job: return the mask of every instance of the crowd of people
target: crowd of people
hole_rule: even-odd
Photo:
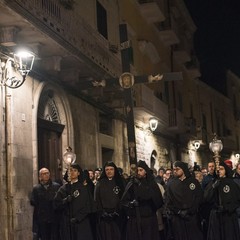
[[[215,166],[215,162],[209,162],[207,168],[201,168],[197,164],[191,169],[186,162],[176,161],[171,168],[166,169],[162,167],[155,173],[144,161],[139,160],[134,170],[130,176],[125,173],[112,162],[107,162],[103,167],[92,170],[82,170],[78,163],[72,163],[66,174],[62,185],[51,180],[50,173],[46,167],[39,170],[39,184],[33,187],[30,203],[34,207],[33,218],[33,240],[39,240],[115,240],[236,240],[240,240],[240,162],[234,170],[230,160],[220,162],[219,166]]]

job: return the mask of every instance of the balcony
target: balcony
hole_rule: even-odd
[[[179,64],[183,64],[190,61],[191,60],[190,56],[187,51],[183,50],[178,50],[173,52],[174,57]]]
[[[155,24],[156,27],[158,31],[158,35],[161,41],[167,46],[171,46],[179,43],[180,41],[176,33],[171,27],[168,22],[163,22],[159,24]]]
[[[194,78],[199,78],[201,75],[199,68],[199,66],[198,61],[196,57],[192,57],[192,59],[184,64],[188,73],[191,77],[191,78],[196,79]]]
[[[152,23],[161,22],[165,20],[165,17],[162,10],[161,9],[161,4],[159,0],[138,0],[139,5],[139,9],[142,15],[146,20],[148,23]]]
[[[170,109],[169,112],[169,125],[168,130],[173,133],[177,134],[184,133],[186,130],[186,126],[183,113],[176,109]]]
[[[141,121],[145,119],[149,119],[151,116],[155,116],[159,121],[159,127],[162,128],[160,127],[166,128],[168,125],[168,106],[162,101],[156,97],[154,95],[152,90],[143,84],[136,84],[134,87],[134,98],[135,102],[134,111],[135,119]]]
[[[35,31],[43,33],[48,37],[49,41],[54,40],[56,45],[60,46],[65,49],[76,59],[84,65],[85,64],[89,65],[94,72],[97,68],[100,72],[109,74],[109,76],[114,77],[119,76],[121,72],[121,68],[120,53],[113,52],[109,47],[111,44],[94,29],[88,24],[84,20],[81,16],[72,11],[66,10],[63,5],[59,4],[59,0],[12,0],[5,3],[8,7],[16,12],[25,19],[20,21],[16,18],[15,22],[13,16],[11,22],[4,22],[5,26],[15,24],[13,25],[21,30],[18,37],[21,37],[22,42],[34,41]],[[53,55],[53,51],[56,47],[45,49],[44,58]],[[34,27],[28,27],[28,31],[22,27],[24,20],[32,24]],[[46,36],[39,36],[39,40],[46,41]],[[55,52],[55,55],[64,54],[61,52]],[[43,42],[43,47],[47,46],[46,42]],[[1,23],[4,16],[0,17]],[[1,16],[2,14],[2,8],[1,10]]]

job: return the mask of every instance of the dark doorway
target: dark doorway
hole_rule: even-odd
[[[58,123],[56,123],[38,118],[38,123],[37,121],[38,127],[38,169],[45,167],[49,169],[51,174],[51,178],[56,181],[61,180],[62,176],[61,172],[62,160],[62,150],[61,137],[64,127],[65,126]]]

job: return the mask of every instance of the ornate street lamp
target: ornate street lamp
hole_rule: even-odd
[[[66,149],[66,150],[63,155],[63,159],[66,164],[69,165],[70,165],[76,161],[76,154],[72,152],[72,149],[69,145]]]
[[[192,144],[196,152],[198,150],[201,145],[201,144],[200,140],[195,140],[195,142],[194,140]]]
[[[219,173],[219,169],[220,157],[219,153],[222,151],[223,147],[222,141],[217,138],[217,134],[214,134],[214,138],[213,138],[212,142],[209,143],[209,147],[210,149],[214,154],[213,158],[214,158],[215,163],[216,167],[216,171],[217,175]]]
[[[68,180],[69,181],[71,181],[70,176],[70,168],[71,164],[75,162],[76,160],[76,154],[72,152],[72,149],[69,145],[66,149],[66,150],[63,155],[63,159],[67,166]]]
[[[158,121],[155,117],[151,117],[149,120],[149,126],[151,130],[151,131],[155,131],[156,130],[158,125]]]
[[[12,58],[1,52],[2,57],[4,58],[0,60],[1,65],[0,78],[0,85],[2,86],[6,86],[10,88],[18,88],[23,85],[26,79],[26,77],[32,69],[35,57],[36,56],[32,53],[26,50],[22,50],[15,53],[14,52],[14,57]],[[13,73],[13,68],[17,71],[19,71],[21,75],[21,78],[16,77]]]

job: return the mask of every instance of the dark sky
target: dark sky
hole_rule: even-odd
[[[226,80],[226,70],[230,69],[235,73],[240,76],[240,0],[184,0],[197,27],[197,30],[194,37],[195,50],[200,63],[201,73],[202,75],[201,80],[213,86],[220,91],[224,93],[226,88],[225,82]]]

